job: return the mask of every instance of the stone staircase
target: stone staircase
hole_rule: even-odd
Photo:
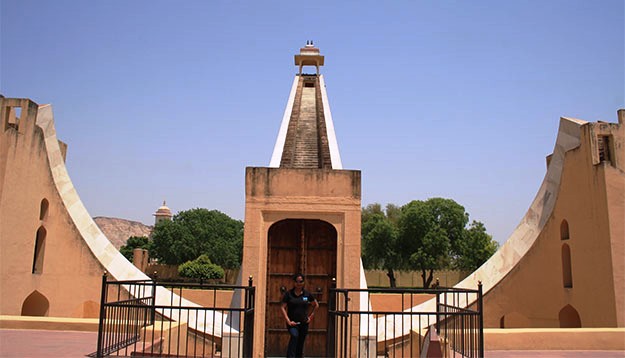
[[[281,160],[280,168],[306,168],[310,169],[321,168],[331,168],[331,164],[325,122],[322,99],[319,82],[319,78],[315,75],[305,75],[300,77],[294,101]]]

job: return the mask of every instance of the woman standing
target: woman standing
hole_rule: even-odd
[[[318,302],[310,292],[304,289],[304,276],[299,273],[293,276],[294,287],[285,293],[282,300],[281,310],[287,324],[287,328],[289,332],[290,336],[287,352],[287,357],[303,357],[303,349],[304,343],[308,330],[309,324],[314,317],[315,312],[319,306]],[[312,310],[309,315],[309,306],[312,306]]]

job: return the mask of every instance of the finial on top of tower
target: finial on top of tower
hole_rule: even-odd
[[[304,48],[300,48],[300,53],[297,55],[295,55],[295,65],[299,67],[299,74],[301,75],[303,66],[315,66],[316,68],[317,74],[319,74],[319,66],[324,66],[324,56],[319,54],[321,53],[318,48],[314,46],[313,40],[307,40]]]
[[[152,215],[156,217],[155,220],[155,224],[163,220],[170,220],[174,216],[173,215],[169,207],[166,206],[166,202],[167,201],[163,200],[163,205],[157,209],[157,211]]]

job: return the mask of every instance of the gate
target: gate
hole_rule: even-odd
[[[457,288],[409,289],[344,289],[332,288],[330,292],[328,355],[338,357],[408,357],[428,356],[451,357],[484,357],[482,294],[481,282],[476,290]],[[399,296],[402,309],[388,310],[372,310],[370,304],[373,293]],[[412,308],[419,307],[419,312]],[[418,304],[425,301],[429,303]],[[425,300],[423,295],[428,295]]]
[[[255,291],[251,277],[247,286],[194,284],[190,283],[167,283],[154,280],[109,281],[105,273],[102,279],[102,287],[97,348],[90,356],[95,357],[121,356],[162,357],[250,357],[253,349],[254,313],[254,299]],[[204,306],[197,305],[184,298],[193,295],[197,297],[199,291]],[[230,296],[241,299],[240,307],[230,307],[230,303],[224,303]]]
[[[293,287],[292,275],[296,273],[302,273],[306,279],[305,288],[315,296],[319,304],[315,319],[311,323],[306,340],[305,356],[310,357],[327,357],[326,348],[328,332],[328,304],[329,290],[332,284],[332,280],[336,275],[336,259],[337,233],[335,228],[327,222],[321,220],[301,219],[285,219],[273,224],[268,231],[268,252],[265,333],[265,346],[264,352],[266,356],[283,356],[286,352],[289,337],[284,320],[280,310],[281,300],[286,290]]]

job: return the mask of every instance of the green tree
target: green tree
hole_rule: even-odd
[[[424,288],[431,286],[434,270],[453,268],[464,270],[474,270],[489,258],[497,249],[497,244],[486,232],[486,227],[481,223],[474,220],[468,228],[469,215],[464,207],[453,200],[442,198],[431,198],[425,201],[415,200],[401,207],[389,203],[384,211],[379,203],[371,204],[362,209],[362,251],[363,265],[369,269],[383,269],[387,271],[391,287],[395,287],[395,270],[420,270]]]
[[[474,270],[489,258],[497,249],[497,243],[493,241],[491,236],[486,233],[486,228],[482,223],[475,221],[467,228],[469,216],[464,207],[451,199],[439,198],[431,198],[425,201],[413,201],[403,206],[399,224],[399,244],[406,248],[405,253],[410,255],[408,261],[410,266],[421,271],[423,287],[428,287],[432,284],[434,270],[449,268],[454,268],[464,270]]]
[[[223,269],[219,266],[211,262],[207,254],[203,254],[196,259],[192,261],[188,261],[179,266],[178,271],[180,276],[190,278],[202,280],[213,279],[219,279],[223,278],[225,274]]]
[[[386,205],[385,211],[386,215],[389,220],[393,225],[397,226],[399,219],[401,215],[401,207],[390,203]]]
[[[380,204],[375,203],[368,206],[362,210],[362,253],[363,265],[367,268],[386,270],[390,283],[390,287],[396,287],[396,281],[394,273],[394,269],[398,268],[397,263],[398,258],[397,245],[397,231],[396,227],[381,208]]]
[[[463,239],[460,243],[458,256],[454,264],[454,268],[466,271],[473,271],[478,268],[496,252],[499,246],[497,242],[492,239],[492,236],[487,233],[484,224],[478,221],[473,221],[469,227],[470,228],[465,229]]]
[[[179,264],[196,259],[202,254],[206,254],[211,262],[223,268],[236,268],[240,266],[242,257],[243,223],[239,220],[233,219],[220,211],[197,208],[177,213],[171,221],[162,221],[157,224],[154,229],[150,246],[150,254],[161,262],[168,264]]]
[[[398,242],[402,249],[402,266],[421,271],[423,287],[429,287],[433,278],[433,271],[447,267],[449,263],[449,256],[451,245],[451,240],[446,227],[449,223],[446,219],[450,216],[441,209],[449,206],[441,205],[440,201],[430,199],[426,201],[413,201],[403,206],[398,224],[399,230],[399,237]]]
[[[148,241],[148,237],[142,236],[141,237],[137,236],[131,236],[126,242],[126,244],[120,247],[120,251],[129,261],[133,262],[133,252],[135,248],[140,248],[147,249],[149,244]]]
[[[443,230],[443,234],[449,239],[451,260],[455,259],[460,253],[460,244],[464,238],[464,231],[469,219],[469,214],[465,212],[465,208],[453,200],[444,198],[429,198],[425,203],[429,212],[432,217],[434,225]]]
[[[373,216],[378,214],[385,215],[384,211],[382,209],[381,205],[378,203],[368,204],[367,206],[362,208],[361,217],[361,223],[363,223],[367,221]]]

